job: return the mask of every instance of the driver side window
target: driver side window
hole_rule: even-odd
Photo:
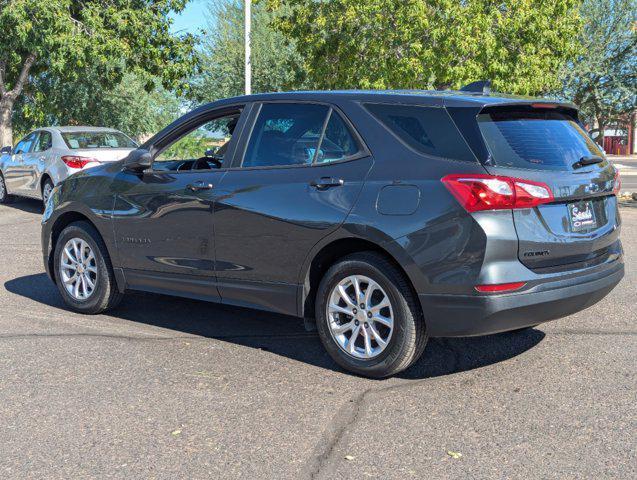
[[[217,169],[223,167],[227,150],[241,113],[237,112],[227,116],[221,117],[205,122],[182,136],[162,150],[154,159],[153,169],[163,171],[191,171]]]

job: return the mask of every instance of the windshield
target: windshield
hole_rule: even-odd
[[[130,148],[137,148],[137,144],[121,132],[88,132],[65,132],[61,134],[68,148],[73,149],[87,149]]]
[[[478,118],[479,127],[496,165],[501,166],[532,169],[571,170],[573,165],[585,156],[604,156],[600,149],[574,118],[562,112],[553,110],[506,110],[502,109],[480,114]]]

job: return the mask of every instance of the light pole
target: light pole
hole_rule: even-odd
[[[245,53],[245,94],[250,95],[252,90],[251,85],[251,10],[251,0],[244,0],[244,31]]]

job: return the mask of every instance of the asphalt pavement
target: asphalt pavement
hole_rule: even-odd
[[[129,295],[120,307],[108,315],[84,316],[66,311],[58,292],[43,272],[39,242],[40,207],[35,201],[22,200],[0,207],[0,478],[130,478],[397,479],[559,479],[637,479],[637,348],[636,305],[637,207],[622,207],[623,235],[627,265],[627,277],[607,298],[584,312],[523,332],[464,339],[431,340],[421,361],[394,379],[375,381],[353,376],[339,369],[324,352],[315,334],[306,332],[298,319],[254,311],[155,295]]]

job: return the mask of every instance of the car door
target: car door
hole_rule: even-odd
[[[41,198],[41,185],[40,181],[43,173],[46,167],[48,153],[52,145],[52,140],[51,133],[47,131],[37,131],[31,150],[23,155],[23,163],[27,178],[24,185],[25,193],[31,196]]]
[[[150,147],[153,158],[152,167],[144,173],[122,171],[116,178],[116,193],[113,221],[118,253],[117,263],[124,268],[128,287],[217,300],[218,292],[214,285],[213,198],[215,190],[226,171],[225,164],[232,156],[233,133],[241,114],[239,107],[220,112],[212,112],[194,120],[190,119],[159,139]]]
[[[353,206],[373,161],[363,143],[342,114],[329,105],[310,103],[273,102],[255,105],[248,127],[233,168],[222,179],[215,202],[215,233],[216,267],[219,289],[224,302],[233,304],[250,305],[290,314],[296,314],[296,295],[300,267],[310,250],[316,243],[339,227]]]
[[[23,195],[28,192],[26,187],[29,179],[28,172],[24,162],[24,156],[31,150],[34,141],[36,137],[36,133],[31,133],[18,142],[12,153],[11,158],[6,164],[5,173],[5,181],[9,192],[11,193]]]

